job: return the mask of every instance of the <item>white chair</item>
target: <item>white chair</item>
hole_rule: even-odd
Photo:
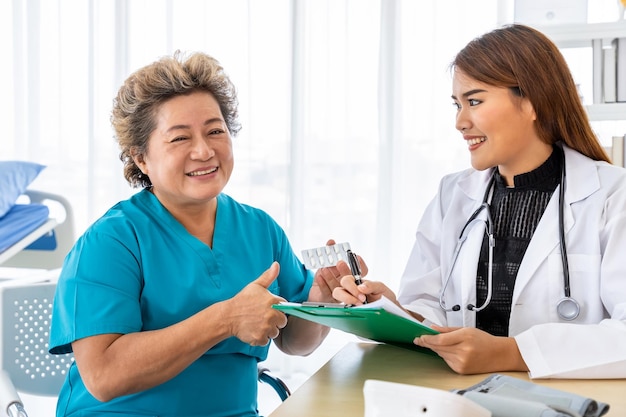
[[[27,415],[18,392],[44,396],[57,396],[73,359],[72,354],[58,355],[49,355],[48,350],[48,342],[51,312],[56,285],[55,281],[32,282],[38,278],[25,278],[0,282],[0,333],[1,337],[0,362],[2,369],[0,373],[0,414],[14,417]]]

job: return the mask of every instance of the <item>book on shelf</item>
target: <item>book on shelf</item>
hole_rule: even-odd
[[[273,307],[289,315],[295,316],[356,335],[362,338],[416,350],[432,351],[419,347],[412,343],[414,339],[422,335],[438,334],[438,332],[422,323],[387,298],[381,296],[380,300],[357,306],[351,306],[343,304],[325,303],[295,303],[285,302],[274,305]]]
[[[612,141],[611,153],[610,154],[612,163],[619,166],[624,167],[626,166],[625,161],[626,163],[626,153],[625,155],[626,148],[625,143],[626,139],[626,135],[621,136],[613,136]]]
[[[613,103],[617,101],[617,53],[616,49],[617,43],[614,39],[607,47],[603,48],[603,101],[606,103]]]
[[[592,82],[593,104],[599,104],[603,102],[603,54],[602,39],[592,39]]]
[[[626,37],[622,37],[617,39],[616,43],[617,47],[617,61],[616,65],[617,71],[617,95],[616,100],[619,102],[626,102]]]

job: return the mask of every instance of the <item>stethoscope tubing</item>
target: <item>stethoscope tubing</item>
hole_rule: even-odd
[[[452,258],[452,263],[445,280],[439,299],[440,308],[448,312],[461,310],[459,303],[450,308],[445,305],[444,297],[462,246],[467,237],[467,229],[475,222],[482,211],[486,212],[486,232],[489,240],[488,259],[488,292],[485,300],[481,306],[477,307],[471,304],[466,305],[467,310],[478,312],[487,307],[491,301],[493,286],[493,249],[495,245],[493,226],[489,201],[493,192],[496,172],[495,168],[488,184],[481,204],[472,214],[461,230]],[[580,307],[577,301],[571,297],[570,277],[566,245],[565,241],[564,220],[565,178],[565,158],[562,150],[561,175],[559,187],[559,235],[563,273],[564,297],[557,304],[557,313],[561,319],[569,321],[576,319],[580,313]]]

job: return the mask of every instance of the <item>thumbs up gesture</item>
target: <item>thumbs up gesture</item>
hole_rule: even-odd
[[[226,302],[229,306],[230,316],[225,318],[229,324],[230,333],[244,342],[254,346],[263,346],[268,344],[270,340],[276,338],[281,330],[287,323],[287,316],[283,313],[271,307],[273,305],[286,300],[273,294],[267,290],[277,277],[280,269],[278,262],[274,262],[263,274],[245,287],[234,297]]]

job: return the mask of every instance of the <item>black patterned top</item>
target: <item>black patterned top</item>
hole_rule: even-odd
[[[503,178],[496,172],[492,200],[490,205],[496,243],[494,248],[493,263],[493,282],[492,299],[487,307],[477,313],[477,328],[498,336],[508,336],[509,323],[513,291],[518,271],[528,245],[551,197],[560,182],[562,150],[556,146],[550,157],[537,169],[514,177],[514,187],[507,187]],[[477,294],[477,306],[481,306],[486,298],[488,287],[488,242],[486,234],[482,246],[478,265],[476,282]]]

